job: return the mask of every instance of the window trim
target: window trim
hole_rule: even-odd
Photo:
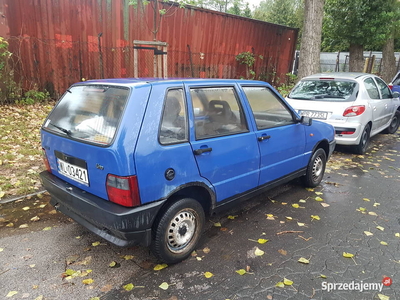
[[[189,124],[189,117],[188,112],[186,95],[184,87],[171,87],[167,89],[164,96],[162,108],[159,122],[158,137],[157,139],[159,144],[164,147],[167,146],[175,145],[179,144],[188,143],[190,139]],[[185,114],[186,118],[185,123],[186,139],[181,141],[174,142],[168,143],[162,143],[160,138],[161,136],[161,130],[163,122],[163,117],[166,104],[166,101],[168,94],[171,90],[181,90]]]

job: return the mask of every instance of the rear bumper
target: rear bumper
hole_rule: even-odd
[[[140,245],[149,246],[151,242],[152,235],[151,231],[152,225],[158,212],[165,201],[159,201],[133,208],[127,208],[116,204],[93,195],[65,182],[47,171],[42,171],[40,175],[43,185],[51,195],[51,199],[50,203],[59,211],[68,216],[91,231],[113,244],[120,246],[130,246],[140,244]]]

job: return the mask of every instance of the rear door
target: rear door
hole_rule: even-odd
[[[257,128],[256,137],[257,143],[260,150],[261,159],[260,168],[260,177],[259,184],[261,185],[290,174],[306,166],[307,162],[307,158],[305,155],[305,132],[304,125],[297,122],[294,114],[279,96],[274,93],[270,88],[261,86],[244,86],[243,88],[254,116],[255,126]]]
[[[370,77],[364,80],[364,85],[370,98],[369,102],[372,108],[372,125],[371,132],[378,132],[384,125],[387,119],[388,103],[387,99],[381,99],[380,93],[377,84],[373,79],[374,78]]]
[[[386,128],[389,124],[393,115],[393,114],[397,108],[393,99],[392,94],[389,88],[383,80],[378,77],[375,77],[375,80],[380,91],[381,97],[381,99],[384,104],[384,109],[382,121],[382,126]]]
[[[250,131],[241,101],[238,95],[237,86],[233,85],[193,86],[187,86],[187,94],[189,105],[192,111],[191,138],[191,143],[193,151],[201,176],[207,179],[215,188],[217,202],[254,188],[258,185],[260,156],[254,132]]]

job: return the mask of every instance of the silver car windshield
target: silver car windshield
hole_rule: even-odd
[[[310,80],[303,80],[298,83],[289,95],[288,97],[292,99],[305,100],[314,100],[319,101],[323,100],[330,101],[354,101],[356,97],[356,93],[358,90],[358,83],[354,81],[329,80],[314,79]]]
[[[64,134],[74,139],[83,140],[94,144],[109,145],[113,139],[124,109],[129,93],[129,89],[125,88],[102,85],[85,85],[80,86],[75,86],[69,89],[64,95],[48,117],[43,127],[44,129],[56,132],[60,134]]]

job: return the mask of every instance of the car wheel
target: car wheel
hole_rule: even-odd
[[[325,151],[321,148],[318,148],[313,154],[311,158],[307,167],[306,174],[304,177],[304,182],[306,186],[311,187],[315,187],[319,185],[322,180],[325,171],[326,165],[326,155]]]
[[[173,204],[168,207],[156,224],[154,230],[154,238],[151,247],[154,254],[157,258],[166,263],[177,263],[187,258],[195,248],[200,238],[204,226],[205,218],[204,210],[201,204],[196,200],[189,198],[185,198],[173,203]]]
[[[360,154],[364,154],[367,150],[369,145],[370,137],[370,125],[366,125],[362,133],[359,144],[354,147],[354,149],[355,153]]]
[[[396,111],[394,115],[388,128],[386,128],[383,132],[383,133],[387,133],[392,134],[396,133],[400,125],[400,112],[398,111]]]

